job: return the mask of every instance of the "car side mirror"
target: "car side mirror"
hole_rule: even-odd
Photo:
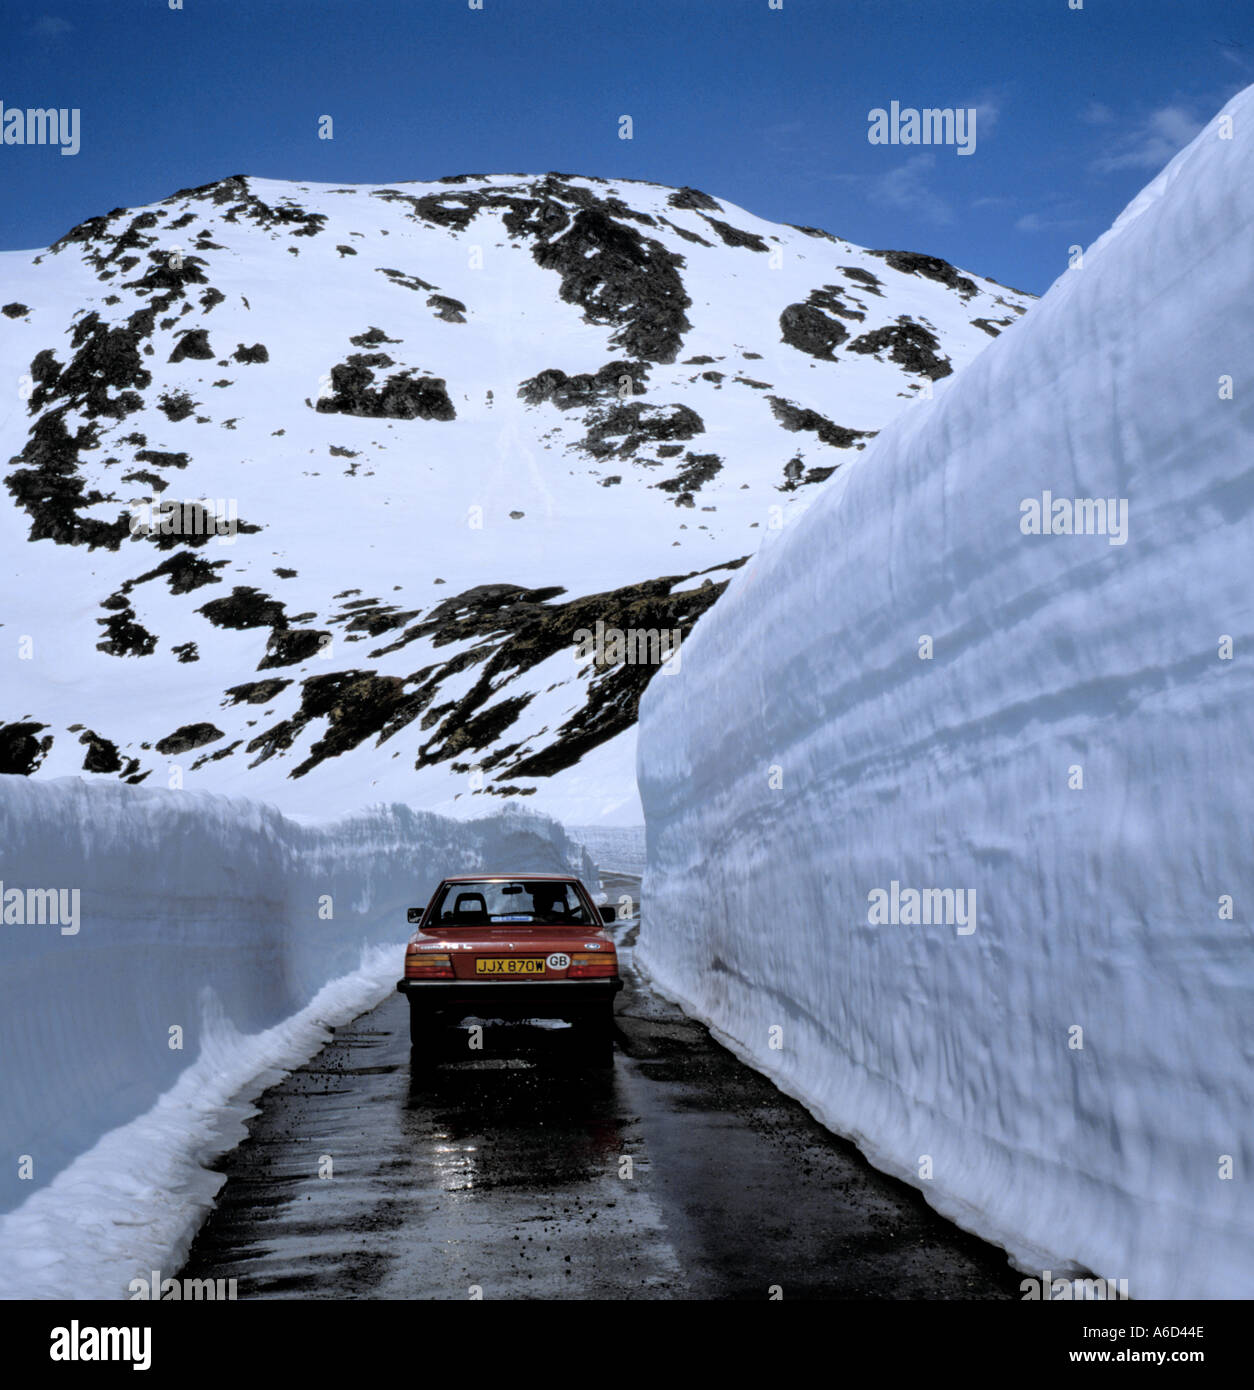
[[[407,921],[411,924],[416,924],[421,920],[424,909],[420,907],[411,907],[407,909]]]
[[[615,921],[615,908],[612,906],[600,906],[599,911],[602,923],[611,923]]]

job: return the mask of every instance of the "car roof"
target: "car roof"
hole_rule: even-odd
[[[441,881],[448,884],[468,882],[502,881],[509,882],[520,880],[546,880],[568,882],[579,882],[578,877],[572,874],[538,873],[527,872],[516,874],[484,873],[449,876]]]

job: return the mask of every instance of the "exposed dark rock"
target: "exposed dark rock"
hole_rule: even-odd
[[[189,455],[184,452],[175,452],[141,449],[134,454],[136,461],[150,463],[158,467],[166,468],[185,469],[189,463]]]
[[[53,736],[35,737],[47,725],[33,722],[17,722],[0,725],[0,774],[28,776],[37,771],[53,744]]]
[[[280,628],[286,625],[285,607],[282,603],[249,586],[236,586],[230,595],[210,601],[196,610],[217,627],[236,630],[264,627]]]
[[[141,390],[151,385],[151,373],[144,367],[138,349],[143,333],[131,327],[108,327],[93,310],[82,318],[72,329],[71,344],[75,351],[68,366],[62,368],[49,349],[42,350],[31,363],[31,374],[35,383],[27,408],[32,414],[55,401],[71,407],[90,418],[120,419],[144,404],[134,387]],[[119,391],[118,397],[111,396],[110,391]]]
[[[812,467],[807,470],[802,459],[798,457],[791,460],[784,467],[785,482],[779,486],[778,490],[786,492],[795,491],[798,487],[824,481],[836,471],[835,466],[825,467]]]
[[[564,410],[608,400],[613,397],[621,399],[624,379],[629,381],[628,391],[630,395],[645,394],[647,389],[648,365],[640,362],[615,361],[607,364],[594,374],[579,374],[571,376],[556,368],[546,370],[520,384],[517,395],[531,405],[549,402]]]
[[[28,306],[18,302],[13,302],[0,307],[0,312],[12,319],[23,317],[30,312]]]
[[[447,296],[439,295],[430,295],[427,301],[427,306],[436,310],[436,317],[451,323],[466,323],[465,315],[466,305],[460,301]]]
[[[688,186],[682,186],[671,194],[667,201],[670,206],[679,209],[719,212],[723,210],[721,204],[709,195]]]
[[[827,232],[817,228],[809,226],[797,224],[786,224],[791,226],[795,229],[813,238],[825,239],[834,243],[838,243],[838,238]]]
[[[807,299],[806,303],[835,316],[858,322],[865,321],[865,313],[858,310],[851,309],[844,304],[842,297],[843,292],[841,286],[826,284],[819,288],[811,291]]]
[[[201,722],[183,726],[155,744],[156,751],[164,756],[177,756],[216,741],[225,735],[211,723]]]
[[[311,236],[320,232],[326,219],[324,214],[309,212],[289,200],[272,207],[250,191],[247,176],[237,175],[197,187],[182,189],[162,201],[166,205],[182,201],[201,200],[226,209],[222,216],[226,222],[251,222],[264,230],[287,229],[292,236]]]
[[[240,342],[232,356],[236,362],[246,364],[265,363],[269,361],[268,350],[264,344],[257,343],[248,348]]]
[[[97,489],[87,490],[79,469],[79,452],[97,447],[99,427],[90,422],[80,426],[71,436],[64,425],[64,408],[46,412],[36,422],[20,455],[11,461],[25,465],[6,476],[5,483],[18,505],[32,518],[29,540],[51,539],[61,544],[83,544],[115,550],[130,534],[130,516],[124,512],[112,523],[79,514],[86,508],[108,500]]]
[[[150,655],[156,649],[157,638],[136,621],[133,609],[128,605],[104,619],[97,619],[98,624],[105,628],[106,637],[96,644],[97,650],[119,657]]]
[[[455,411],[443,378],[416,375],[409,369],[393,374],[380,387],[374,384],[374,365],[392,365],[385,354],[357,354],[331,369],[331,393],[317,399],[316,408],[320,413],[339,413],[376,418],[415,419],[450,421],[455,418]]]
[[[655,484],[659,490],[674,493],[686,494],[690,497],[717,474],[723,466],[721,458],[716,454],[697,454],[690,452],[686,454],[684,466],[676,476]]]
[[[271,634],[267,644],[266,653],[256,669],[263,670],[303,662],[313,657],[331,637],[331,633],[312,629],[276,628]]]
[[[195,771],[206,764],[219,761],[229,756],[239,747],[242,740],[235,740],[230,744],[210,754],[204,754],[193,762],[191,770]]]
[[[225,692],[230,704],[236,705],[242,702],[255,705],[268,703],[292,683],[289,679],[272,678],[243,684],[229,688]]]
[[[864,291],[882,297],[880,290],[883,283],[874,274],[862,268],[847,266],[842,268],[844,274],[849,278],[857,282]]]
[[[655,406],[634,402],[614,406],[593,417],[592,427],[578,446],[595,458],[626,457],[634,453],[641,444],[672,440],[689,440],[704,432],[705,426],[700,416],[686,404]]]
[[[874,432],[857,431],[836,425],[814,410],[803,408],[778,396],[768,396],[768,400],[775,416],[787,431],[812,431],[824,443],[836,448],[848,448],[861,439],[870,437]]]
[[[172,351],[168,360],[171,363],[178,363],[187,358],[202,360],[213,359],[215,355],[209,343],[207,329],[188,330],[179,340]]]
[[[601,196],[559,174],[547,174],[544,179],[419,196],[392,189],[375,190],[373,196],[405,205],[415,219],[461,233],[481,211],[498,211],[511,239],[530,238],[536,263],[561,274],[560,298],[580,306],[588,322],[614,326],[612,342],[633,357],[662,362],[673,362],[688,323],[684,313],[689,303],[679,272],[683,260],[659,242],[646,237],[623,220],[652,225],[651,218],[632,209],[615,197]],[[383,269],[397,283],[434,292],[435,287],[399,271]]]
[[[787,306],[780,315],[781,338],[785,343],[816,358],[834,360],[834,348],[848,337],[848,329],[814,306],[798,303]]]
[[[767,252],[769,248],[761,236],[741,230],[715,218],[703,215],[705,220],[718,234],[725,244],[732,247],[749,249],[756,252]]]
[[[124,288],[134,289],[142,295],[163,292],[160,298],[154,301],[163,313],[176,299],[185,296],[187,286],[194,284],[209,284],[203,269],[209,264],[201,257],[189,254],[185,256],[175,257],[163,251],[150,251],[149,257],[150,264],[143,276],[136,280],[124,282]]]
[[[709,248],[714,244],[691,230],[682,227],[666,219],[662,219],[666,225],[684,240]]]
[[[310,719],[327,716],[331,728],[292,775],[300,777],[323,760],[376,735],[380,744],[418,718],[433,735],[419,753],[418,766],[460,757],[493,744],[527,707],[531,695],[499,696],[507,682],[573,643],[577,630],[594,627],[597,619],[626,628],[687,628],[717,597],[724,585],[709,581],[699,590],[673,594],[669,590],[694,575],[664,577],[614,592],[553,604],[561,589],[530,590],[508,585],[482,585],[445,600],[376,657],[426,637],[437,646],[474,641],[441,666],[425,668],[402,682],[369,671],[338,672],[302,682],[302,705],[296,714],[258,735],[248,747],[262,761],[291,746]],[[657,666],[624,664],[595,672],[590,703],[560,731],[559,745],[537,754],[521,743],[497,750],[483,761],[498,773],[497,789],[506,775],[543,776],[576,762],[583,753],[631,724],[639,696]],[[443,681],[475,666],[482,668],[474,686],[460,699],[438,705],[433,703]],[[744,561],[716,568],[733,569]]]
[[[993,337],[999,336],[1002,329],[1014,321],[1009,318],[992,321],[982,317],[971,320],[972,325],[981,329]]]
[[[379,272],[390,278],[394,283],[411,290],[434,291],[436,287],[415,276],[408,275],[398,270],[390,268],[378,268]]]
[[[181,391],[166,391],[158,398],[157,406],[167,417],[172,422],[179,422],[192,414],[196,408],[196,403],[188,393]]]
[[[978,288],[973,281],[959,273],[954,266],[940,258],[910,252],[886,250],[872,250],[868,254],[883,257],[889,266],[903,273],[915,274],[931,279],[959,292],[962,298],[967,299],[978,292]]]
[[[938,380],[950,375],[953,369],[948,359],[941,355],[939,341],[933,333],[903,314],[895,324],[864,334],[849,344],[849,351],[871,354],[888,350],[892,360],[910,372]]]
[[[167,481],[156,474],[143,470],[134,470],[122,475],[122,482],[140,482],[156,493],[163,492],[168,486]]]
[[[561,273],[560,298],[579,305],[589,323],[618,325],[610,341],[633,357],[665,363],[674,362],[689,324],[685,312],[690,303],[680,274],[681,258],[660,243],[619,222],[601,208],[584,208],[577,212],[568,230],[556,240],[540,242],[532,251],[539,266]]]
[[[350,341],[354,346],[363,347],[373,347],[384,343],[397,344],[403,340],[388,337],[384,330],[371,326],[366,332],[351,337]]]
[[[129,593],[134,586],[156,578],[167,577],[171,593],[178,595],[189,593],[209,584],[221,582],[216,571],[227,566],[230,562],[223,560],[210,562],[201,559],[189,551],[180,551],[151,570],[125,582],[122,586],[122,593]],[[179,536],[176,542],[194,539],[184,536]]]
[[[116,745],[109,740],[88,730],[80,735],[79,742],[86,746],[87,750],[82,767],[82,771],[106,774],[122,771],[122,762]]]

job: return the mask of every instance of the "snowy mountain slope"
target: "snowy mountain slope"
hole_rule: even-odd
[[[678,676],[653,683],[642,699],[639,764],[648,856],[639,957],[656,977],[775,1079],[947,1215],[1005,1246],[1025,1268],[1080,1268],[1128,1281],[1132,1297],[1249,1297],[1254,1291],[1250,1042],[1254,661],[1254,427],[1247,367],[1254,358],[1254,87],[1242,93],[1150,185],[1014,334],[1000,340],[933,402],[914,405],[749,564],[692,637]],[[1116,527],[1072,526],[1100,498]],[[1045,534],[1032,534],[1033,504],[1044,507]]]
[[[5,651],[0,770],[44,776],[74,773],[251,794],[304,814],[391,799],[457,814],[513,793],[575,821],[639,821],[633,774],[635,702],[655,667],[575,660],[575,633],[596,627],[687,632],[758,542],[931,382],[964,365],[1025,311],[1030,298],[923,256],[863,250],[823,232],[772,224],[694,190],[554,175],[459,176],[435,183],[343,188],[236,177],[82,223],[44,253],[0,255],[0,376],[24,387],[0,400],[0,641]],[[206,521],[192,506],[177,512],[184,534],[132,534],[132,506],[205,500],[228,534],[186,534]]]

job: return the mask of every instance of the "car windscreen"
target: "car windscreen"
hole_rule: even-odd
[[[515,879],[461,882],[445,885],[438,895],[430,921],[441,926],[465,926],[507,924],[590,925],[593,921],[574,884],[566,881]]]

